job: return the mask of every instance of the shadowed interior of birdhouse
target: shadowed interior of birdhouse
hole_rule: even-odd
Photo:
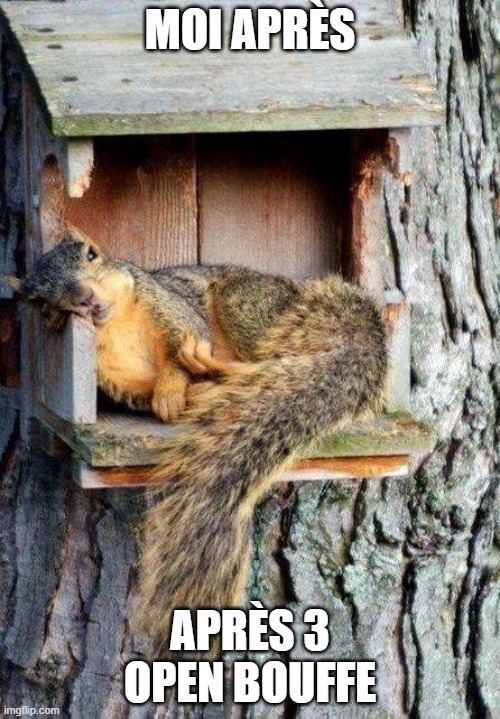
[[[95,142],[95,159],[89,188],[81,198],[71,198],[65,193],[63,177],[53,156],[46,161],[44,172],[42,207],[44,248],[61,238],[62,218],[70,221],[94,239],[107,254],[117,259],[131,260],[148,269],[174,264],[217,263],[237,263],[263,271],[276,272],[298,278],[319,277],[341,268],[343,242],[350,232],[351,132],[301,133],[254,133],[239,135],[219,135],[102,139]]]
[[[68,195],[63,171],[54,154],[47,157],[43,170],[41,207],[42,245],[45,251],[63,238],[65,222],[70,222],[85,232],[100,245],[105,254],[115,259],[130,260],[149,270],[168,265],[235,263],[266,272],[278,273],[301,279],[320,277],[341,269],[351,217],[350,187],[351,181],[351,132],[262,133],[144,138],[105,138],[94,142],[94,163],[88,187],[78,199]],[[109,408],[109,402],[100,396],[99,407]]]

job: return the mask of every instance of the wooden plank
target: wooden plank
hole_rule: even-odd
[[[385,293],[386,302],[384,312],[387,330],[387,335],[389,366],[386,387],[386,409],[389,413],[398,412],[407,412],[410,408],[411,380],[410,355],[411,349],[410,324],[410,306],[402,300],[402,295],[398,290]]]
[[[73,450],[78,458],[95,467],[119,467],[149,465],[161,462],[162,452],[182,430],[182,426],[165,425],[156,421],[153,417],[110,413],[99,415],[95,425],[75,426],[63,421],[45,408],[38,407],[38,418],[47,426],[55,431]],[[302,459],[324,459],[340,457],[387,456],[403,456],[428,450],[433,440],[433,434],[427,427],[407,414],[400,413],[380,417],[329,434],[302,453]]]
[[[333,133],[317,133],[306,135],[265,133],[248,136],[243,140],[239,135],[204,137],[198,143],[200,261],[204,263],[234,262],[265,272],[273,272],[301,279],[323,276],[340,268],[340,249],[347,225],[349,161],[344,137]]]
[[[312,462],[298,462],[278,477],[277,481],[285,482],[308,481],[330,481],[342,479],[350,479],[386,477],[396,477],[401,478],[407,476],[409,471],[408,457],[404,456],[389,457],[346,458],[337,460],[316,460]],[[72,469],[72,478],[82,489],[114,489],[135,488],[149,485],[148,477],[151,467],[131,467],[119,470],[113,469],[94,468],[81,461],[74,461]]]
[[[380,0],[375,4],[369,0],[356,0],[351,4],[358,14],[358,43],[349,53],[307,51],[283,52],[277,46],[268,52],[233,52],[226,48],[219,52],[194,53],[182,50],[174,53],[144,52],[141,34],[144,3],[140,0],[120,3],[120,12],[110,9],[114,4],[91,0],[69,0],[64,3],[38,2],[36,20],[21,1],[3,2],[2,9],[19,41],[40,95],[50,117],[54,133],[66,136],[124,135],[229,131],[397,127],[439,123],[443,117],[443,107],[433,84],[428,77],[414,41],[397,24],[391,0]],[[228,10],[236,5],[235,1],[226,4]]]
[[[94,328],[89,321],[71,315],[62,331],[57,333],[48,330],[42,318],[38,316],[37,318],[39,340],[43,349],[39,354],[38,385],[39,401],[66,422],[87,424],[95,422],[97,417],[97,351]]]
[[[136,468],[130,468],[122,469],[118,471],[110,469],[94,468],[82,461],[75,460],[72,464],[72,480],[83,489],[114,489],[135,488],[148,486],[148,482],[144,472],[139,473]]]
[[[382,269],[382,242],[387,229],[387,221],[382,186],[384,174],[388,169],[404,182],[409,181],[409,155],[399,143],[407,138],[409,131],[405,129],[388,133],[379,131],[352,133],[352,180],[351,209],[352,221],[350,243],[343,248],[347,277],[359,283],[363,289],[383,305],[388,339],[389,368],[386,389],[386,409],[389,413],[409,410],[410,404],[410,309],[399,289],[384,293],[384,281]]]
[[[38,106],[31,88],[26,80],[23,83],[23,150],[25,185],[25,231],[26,267],[29,272],[42,254],[52,248],[60,232],[60,213],[56,206],[47,207],[43,202],[43,195],[52,188],[44,187],[42,179],[44,165],[48,157],[54,154],[54,145]],[[41,338],[39,313],[32,307],[24,306],[21,311],[21,371],[23,392],[21,398],[21,435],[28,450],[35,450],[40,446],[40,440],[37,423],[33,421],[36,406],[40,399],[40,368],[45,359],[46,345]]]
[[[75,425],[63,420],[45,407],[37,407],[38,419],[59,435],[74,452],[76,456],[97,467],[110,467],[137,466],[157,463],[161,458],[162,451],[181,430],[181,428],[161,423],[152,417],[114,413],[105,413],[98,416],[96,423],[80,426]]]
[[[386,477],[402,477],[407,476],[409,469],[409,458],[405,455],[397,456],[353,457],[306,460],[299,460],[288,470],[283,473],[280,478],[281,481],[320,481],[336,479],[346,479]]]
[[[25,214],[26,226],[26,257],[27,271],[32,270],[37,260],[46,252],[52,248],[57,240],[57,227],[56,208],[45,208],[42,195],[50,193],[54,190],[53,184],[58,179],[48,171],[46,175],[47,187],[43,187],[43,168],[49,158],[55,159],[55,150],[54,143],[43,118],[30,85],[25,81],[23,85],[23,121],[24,169],[26,181]],[[52,217],[45,217],[46,213]]]
[[[352,177],[351,210],[352,217],[351,236],[347,254],[347,277],[359,283],[361,287],[380,303],[384,302],[384,284],[381,265],[382,247],[382,238],[386,222],[382,189],[387,137],[386,133],[375,131],[368,133],[355,132],[352,136]]]
[[[93,140],[79,138],[62,141],[63,145],[61,152],[63,156],[62,170],[66,181],[66,187],[69,197],[78,198],[82,197],[90,186],[91,178],[94,162],[94,145]]]
[[[152,5],[148,0],[122,0],[118,3],[109,3],[107,7],[102,3],[90,0],[81,0],[77,2],[65,0],[65,4],[70,7],[58,7],[49,2],[40,2],[40,10],[33,14],[33,8],[23,6],[19,1],[15,14],[19,27],[20,37],[37,39],[41,43],[79,38],[85,39],[90,36],[118,40],[128,36],[143,38],[143,9]],[[356,0],[349,5],[356,11],[356,26],[365,36],[378,37],[384,33],[403,34],[403,28],[395,8],[394,0],[374,2]],[[216,6],[223,9],[224,29],[227,33],[235,4],[234,0],[219,0]],[[272,6],[277,8],[290,7],[289,0],[273,0]],[[195,6],[205,8],[214,7],[213,0],[198,0]],[[295,0],[293,7],[310,8],[309,0]],[[244,6],[256,8],[262,6],[261,0],[248,0]],[[192,5],[186,0],[181,0],[174,5],[180,8]]]
[[[405,186],[409,186],[412,182],[413,160],[414,143],[413,138],[413,131],[408,128],[391,128],[389,132],[389,152],[388,161],[389,169],[397,179],[399,179]]]
[[[428,426],[416,420],[411,414],[400,412],[375,417],[370,421],[347,426],[332,433],[317,441],[314,446],[304,452],[304,457],[335,457],[407,455],[428,451],[432,447],[434,440],[434,433]]]

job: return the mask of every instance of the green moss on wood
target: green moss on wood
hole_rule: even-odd
[[[135,420],[136,432],[130,425],[130,417],[128,427],[120,426],[119,415],[110,422],[108,417],[101,418],[96,425],[73,428],[69,426],[56,428],[61,437],[68,442],[79,458],[96,467],[117,466],[133,466],[158,463],[161,459],[162,452],[170,443],[175,435],[183,430],[158,424],[149,420]],[[406,413],[397,413],[375,418],[371,422],[349,426],[325,436],[301,454],[302,458],[323,458],[404,455],[426,451],[432,446],[433,434],[429,428]]]

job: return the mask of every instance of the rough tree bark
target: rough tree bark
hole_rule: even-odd
[[[389,177],[385,186],[387,228],[385,267],[387,285],[400,288],[413,304],[412,398],[420,416],[435,424],[438,436],[436,447],[408,480],[366,481],[297,486],[277,491],[261,508],[256,519],[253,594],[265,602],[285,601],[298,610],[319,604],[329,609],[333,625],[332,658],[375,658],[378,663],[378,706],[256,706],[247,712],[252,717],[404,717],[500,717],[500,504],[498,474],[500,255],[498,223],[500,208],[499,137],[494,128],[494,52],[500,48],[499,0],[405,0],[405,12],[447,101],[447,120],[443,129],[413,131],[413,183],[405,190]],[[59,706],[63,718],[109,717],[137,719],[158,716],[220,717],[230,708],[128,707],[121,695],[121,667],[134,647],[128,628],[135,560],[134,531],[141,509],[140,494],[130,491],[84,494],[67,481],[66,466],[52,459],[25,455],[17,437],[16,414],[3,394],[0,401],[0,706]],[[0,114],[0,272],[13,271],[22,255],[19,78],[9,47],[2,46],[2,106]]]

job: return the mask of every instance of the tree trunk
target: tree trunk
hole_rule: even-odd
[[[494,51],[500,47],[499,0],[404,0],[407,23],[414,29],[447,102],[447,122],[440,130],[416,130],[412,132],[413,174],[408,188],[388,176],[384,190],[387,218],[385,269],[387,286],[400,288],[412,304],[412,366],[413,404],[419,415],[437,428],[437,446],[408,480],[358,481],[298,485],[277,491],[258,511],[255,526],[256,551],[251,595],[267,604],[286,602],[299,616],[306,606],[327,607],[333,631],[328,658],[376,658],[378,705],[255,706],[246,712],[251,717],[426,717],[500,717],[500,505],[498,471],[500,256],[498,218],[500,209],[499,134],[495,134]],[[67,481],[67,467],[60,461],[25,454],[17,438],[16,414],[8,395],[0,394],[0,446],[2,481],[0,488],[0,707],[45,706],[61,708],[61,717],[135,719],[158,716],[222,717],[231,707],[128,706],[122,695],[122,665],[140,645],[130,635],[127,618],[130,614],[136,555],[134,532],[142,507],[142,493],[130,490],[84,493]],[[10,48],[2,46],[2,90],[0,153],[0,272],[13,271],[22,254],[22,193],[19,76]],[[4,380],[14,386],[13,369],[2,360]]]

